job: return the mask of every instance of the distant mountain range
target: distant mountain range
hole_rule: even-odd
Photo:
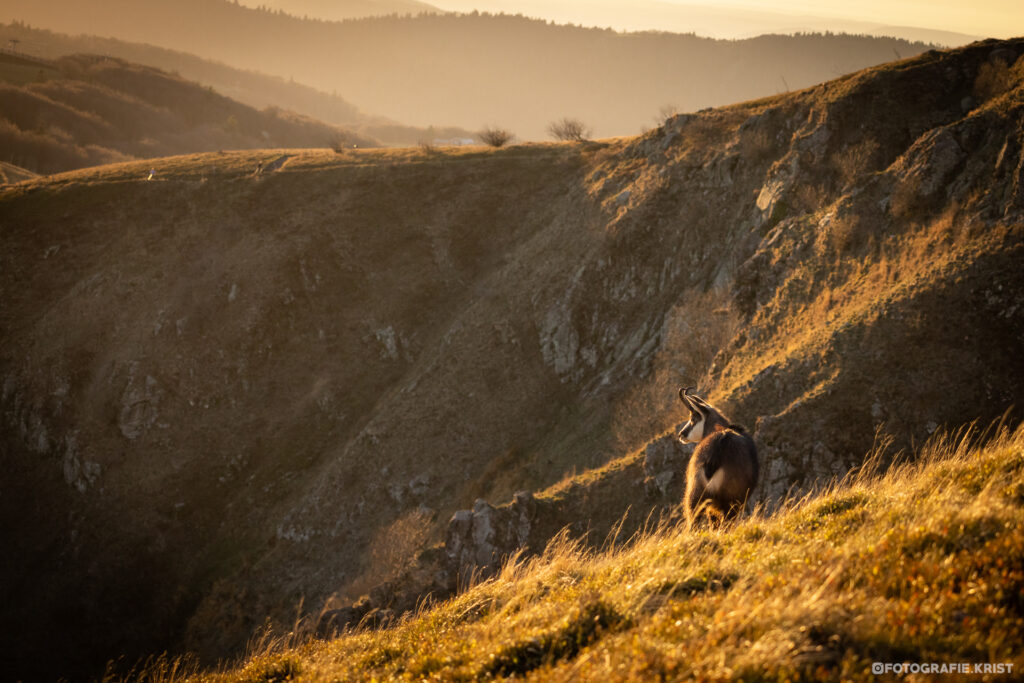
[[[253,9],[222,0],[155,0],[143,4],[129,0],[100,0],[87,6],[70,0],[55,0],[42,4],[28,0],[8,0],[0,19],[18,19],[60,31],[106,35],[170,48],[296,81],[329,92],[335,91],[362,110],[418,126],[445,124],[474,129],[489,123],[507,127],[524,139],[545,139],[548,122],[568,115],[584,119],[599,137],[637,133],[667,105],[683,112],[800,89],[874,64],[915,55],[929,46],[897,39],[839,35],[766,36],[737,42],[661,33],[622,34],[607,30],[555,25],[526,17],[488,14],[396,16],[334,22],[301,19],[274,11]]]

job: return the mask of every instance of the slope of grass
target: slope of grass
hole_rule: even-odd
[[[1024,428],[1001,430],[981,446],[976,433],[934,439],[914,459],[892,467],[882,476],[866,469],[818,494],[791,503],[772,516],[756,513],[732,527],[689,530],[673,526],[654,530],[627,545],[588,553],[562,536],[540,558],[508,564],[498,577],[479,584],[454,599],[407,618],[391,629],[357,631],[330,641],[305,640],[297,635],[260,644],[258,653],[238,667],[215,673],[191,673],[190,679],[212,681],[339,680],[468,680],[526,674],[533,680],[627,680],[757,678],[772,680],[869,679],[873,662],[929,662],[1012,663],[1017,672],[1024,664],[1019,645],[1024,639],[1024,557]],[[183,674],[162,659],[146,675],[169,679]]]
[[[105,56],[79,55],[35,62],[11,54],[0,55],[0,143],[2,160],[45,174],[126,160],[223,149],[254,149],[275,145],[301,147],[334,147],[340,149],[378,144],[374,140],[325,123],[273,107],[259,111],[171,73]],[[24,73],[33,64],[29,77]]]

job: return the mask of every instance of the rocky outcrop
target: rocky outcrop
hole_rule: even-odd
[[[522,491],[515,494],[511,504],[496,509],[481,498],[476,501],[472,510],[462,510],[455,512],[448,524],[444,549],[448,569],[453,576],[473,572],[488,575],[498,569],[503,561],[521,549],[529,546],[532,530],[538,511],[538,505],[531,492]]]
[[[644,490],[648,499],[670,499],[677,496],[685,487],[685,471],[694,446],[681,444],[675,437],[674,432],[653,440],[646,445],[643,451]]]
[[[136,376],[137,362],[130,365],[128,381],[122,397],[121,406],[118,416],[118,424],[121,434],[129,440],[139,439],[157,420],[159,404],[162,394],[158,381],[149,374],[142,378]]]
[[[392,623],[401,612],[397,614],[395,608],[401,604],[401,597],[395,594],[393,583],[389,582],[376,586],[372,591],[350,606],[322,611],[316,622],[314,631],[316,636],[322,638],[329,638],[350,629],[361,628],[382,628]]]

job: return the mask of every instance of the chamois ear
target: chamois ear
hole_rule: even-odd
[[[706,413],[710,412],[714,410],[704,399],[699,396],[695,394],[689,394],[688,397],[693,405],[699,410]]]
[[[727,428],[723,425],[720,423],[716,423],[714,426],[714,431],[716,432],[725,431]]]
[[[693,401],[694,396],[688,393],[693,387],[683,387],[679,389],[679,398],[689,410],[693,419],[703,418],[705,414],[701,407]]]

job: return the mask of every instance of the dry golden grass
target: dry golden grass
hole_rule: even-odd
[[[499,150],[487,147],[470,145],[445,147],[434,146],[429,154],[419,147],[397,148],[352,148],[337,152],[327,148],[231,150],[128,161],[53,174],[37,181],[40,186],[71,183],[111,182],[146,180],[151,169],[155,171],[153,182],[175,181],[230,180],[253,175],[259,161],[266,166],[284,155],[289,159],[281,172],[319,170],[346,167],[378,166],[390,164],[436,163],[436,155],[443,154],[445,160],[469,160],[498,154],[505,158],[545,155],[564,157],[567,153],[555,143],[530,143]]]
[[[465,680],[520,675],[536,680],[582,680],[629,681],[739,678],[777,680],[867,680],[874,662],[944,662],[1013,663],[1015,671],[1023,667],[1024,595],[1024,429],[996,428],[987,439],[973,430],[935,438],[916,455],[879,474],[872,465],[886,459],[879,450],[858,473],[800,501],[790,501],[771,517],[759,511],[732,526],[691,531],[669,526],[649,531],[625,545],[589,552],[561,535],[540,558],[510,561],[499,575],[430,610],[424,610],[387,630],[354,632],[330,641],[270,642],[240,666],[216,672],[200,672],[160,661],[143,679],[212,681]]]
[[[845,186],[850,185],[864,178],[866,174],[875,170],[876,162],[880,154],[880,146],[874,138],[868,137],[850,146],[841,154],[835,156],[832,161],[841,182]]]
[[[347,599],[338,604],[350,604],[382,583],[392,581],[415,567],[417,554],[427,545],[431,536],[432,526],[431,515],[423,509],[413,508],[402,514],[389,524],[378,531],[369,545],[366,555],[367,566],[360,574],[346,586],[342,593]]]
[[[716,388],[720,395],[726,395],[766,368],[796,358],[809,357],[826,345],[838,331],[854,325],[866,325],[884,315],[887,307],[913,296],[924,286],[952,277],[951,273],[965,268],[985,250],[998,249],[1004,233],[1002,229],[989,231],[987,235],[980,235],[972,228],[971,205],[977,197],[976,193],[967,198],[963,205],[953,202],[936,215],[910,225],[901,232],[887,231],[884,222],[875,217],[854,214],[821,223],[814,246],[815,258],[790,269],[770,300],[754,317],[754,324],[772,331],[748,343],[732,357]]]
[[[385,572],[399,572],[409,564],[417,552],[424,546],[430,531],[430,514],[415,507],[399,517],[392,523],[380,531],[370,545],[369,554],[371,565],[376,574],[375,579],[378,583]]]

